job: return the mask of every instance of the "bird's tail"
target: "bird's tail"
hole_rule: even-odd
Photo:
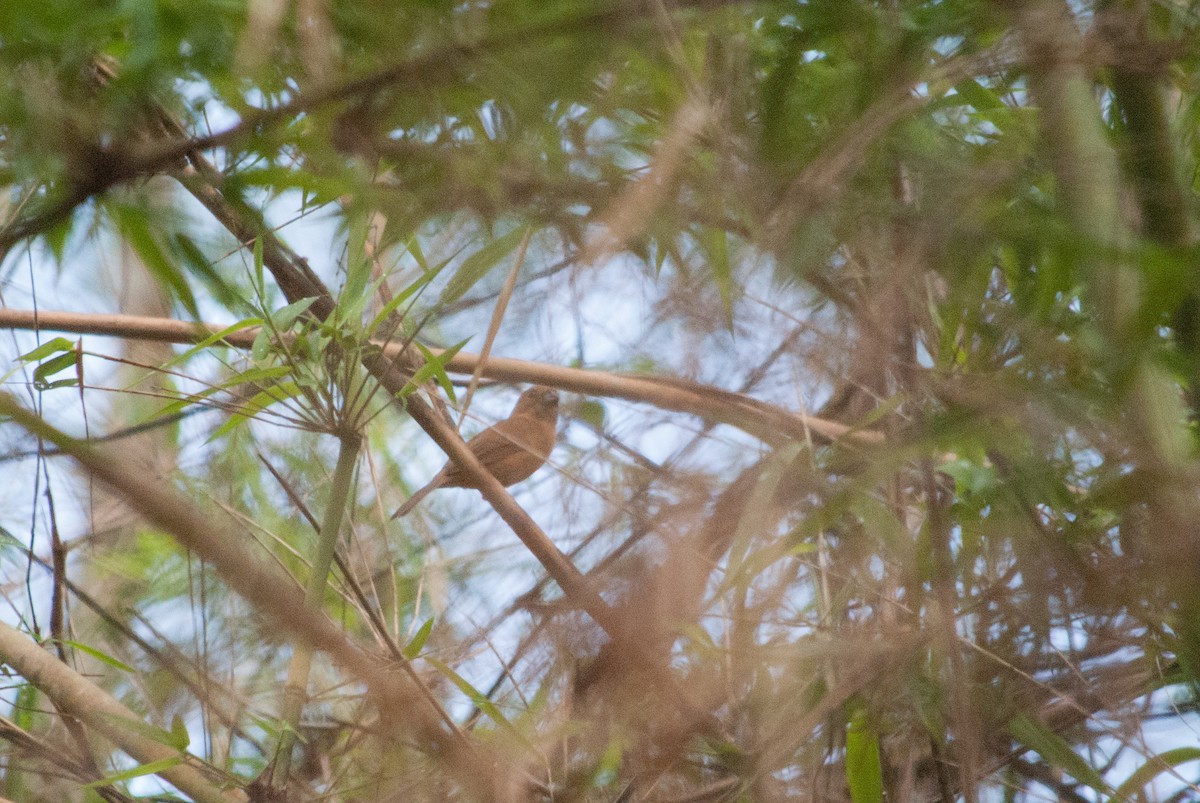
[[[417,491],[396,510],[390,518],[394,520],[402,517],[406,515],[430,493],[440,487],[441,482],[432,482]]]

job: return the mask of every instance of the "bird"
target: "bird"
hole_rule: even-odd
[[[469,440],[466,445],[492,475],[506,487],[525,480],[545,464],[554,446],[556,437],[559,395],[555,388],[538,385],[523,392],[508,418],[487,428]],[[395,519],[405,516],[428,494],[441,487],[478,488],[477,484],[452,462],[448,462],[437,474],[398,508],[391,518]]]

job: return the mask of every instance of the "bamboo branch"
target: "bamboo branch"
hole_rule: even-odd
[[[786,410],[749,397],[709,385],[670,377],[652,377],[549,365],[517,359],[488,356],[482,375],[496,381],[549,385],[581,394],[625,399],[732,425],[768,442],[811,436],[824,444],[836,441],[862,446],[883,445],[883,436],[876,431],[855,429],[839,422]],[[140,316],[0,309],[0,328],[46,330],[185,344],[200,342],[225,328],[219,325]],[[450,373],[470,375],[480,366],[480,355],[460,351],[445,366]],[[248,328],[228,334],[222,342],[232,347],[249,349],[258,333],[258,328]],[[410,356],[397,344],[379,344],[387,361],[400,361]],[[440,355],[444,350],[431,348],[433,355]]]
[[[146,727],[142,718],[45,651],[25,634],[0,621],[0,659],[28,682],[50,698],[64,715],[72,716],[105,735],[141,764],[179,759],[183,762],[160,770],[155,773],[200,803],[225,803],[246,798],[239,791],[224,792],[209,781],[196,766],[187,763],[188,759],[199,760],[145,735]],[[7,407],[9,398],[5,395],[0,401],[0,407]]]
[[[347,434],[342,437],[330,495],[318,537],[317,549],[312,561],[304,599],[305,607],[315,614],[322,610],[328,578],[350,495],[354,471],[362,439],[357,434]],[[272,773],[272,785],[281,790],[286,787],[291,767],[291,755],[306,700],[313,653],[312,645],[301,643],[295,645],[288,671],[288,677],[284,692],[280,719],[283,725]]]

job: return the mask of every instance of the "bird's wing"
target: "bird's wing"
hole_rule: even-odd
[[[485,465],[492,464],[515,454],[528,452],[528,448],[519,443],[519,433],[510,432],[511,427],[504,427],[497,425],[481,433],[468,444],[473,452]],[[513,421],[509,419],[501,423],[508,424]]]
[[[500,423],[485,430],[470,440],[467,445],[485,467],[499,465],[515,455],[526,453],[525,449],[518,445],[500,429]],[[457,465],[452,464],[447,467],[446,485],[456,485],[466,480]]]

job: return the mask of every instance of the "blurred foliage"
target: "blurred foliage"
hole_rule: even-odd
[[[1196,408],[1200,385],[1200,278],[1195,237],[1200,11],[1190,2],[917,0],[776,2],[160,0],[8,0],[0,5],[0,285],[4,307],[176,317],[225,327],[220,336],[147,354],[114,340],[15,333],[2,370],[50,422],[114,449],[305,583],[330,492],[339,435],[366,437],[324,610],[367,651],[413,670],[442,714],[494,763],[497,800],[1005,800],[1196,799],[1200,783],[1193,743],[1200,662],[1200,551]],[[2,566],[9,617],[69,663],[258,800],[282,733],[279,695],[294,641],[227,590],[219,574],[7,423],[11,479],[0,524],[33,554]],[[484,384],[476,395],[450,357],[485,350],[500,356],[617,375],[611,399],[565,393],[552,468],[511,490],[611,606],[626,635],[616,640],[570,604],[474,491],[440,491],[400,525],[387,515],[444,460],[406,413],[418,384],[464,406],[466,435],[504,416],[514,394]],[[343,667],[316,655],[287,790],[290,800],[470,799],[494,779],[466,781],[437,744],[392,739]],[[0,792],[11,799],[117,800],[162,789],[112,746],[52,711],[35,679],[9,677]],[[724,390],[848,427],[846,436],[744,429],[708,408],[693,416],[641,394],[632,376],[718,403]],[[393,397],[378,380],[380,342],[416,344],[416,379]],[[280,262],[330,287],[334,302],[279,283]]]

